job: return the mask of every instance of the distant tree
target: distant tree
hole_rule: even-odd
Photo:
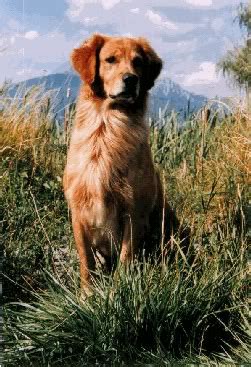
[[[240,27],[246,31],[246,41],[244,46],[237,47],[233,50],[228,51],[226,55],[219,61],[218,65],[218,69],[222,71],[224,76],[228,76],[237,86],[244,87],[247,91],[248,110],[251,115],[251,0],[249,0],[248,4],[241,3],[238,8],[238,14],[236,19],[238,20]]]

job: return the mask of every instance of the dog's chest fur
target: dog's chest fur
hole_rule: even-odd
[[[118,203],[122,206],[128,206],[132,203],[134,194],[133,190],[134,182],[137,178],[137,171],[130,169],[130,165],[137,165],[140,161],[140,157],[142,145],[147,144],[148,134],[148,130],[143,120],[138,117],[133,119],[116,110],[103,109],[98,111],[92,103],[87,101],[79,103],[78,108],[76,121],[78,122],[73,131],[64,178],[65,193],[69,203],[74,204],[90,227],[100,231],[116,231],[118,214],[117,209]]]

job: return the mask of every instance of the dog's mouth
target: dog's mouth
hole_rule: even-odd
[[[115,102],[130,103],[130,104],[135,102],[136,98],[137,98],[136,93],[121,92],[121,93],[115,95],[111,94],[109,94],[109,97]]]

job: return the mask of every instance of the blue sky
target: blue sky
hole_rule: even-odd
[[[118,35],[142,36],[147,37],[163,59],[165,66],[162,75],[166,75],[186,89],[195,93],[203,94],[210,97],[219,96],[228,96],[236,93],[215,70],[215,65],[219,59],[229,49],[237,45],[243,37],[237,22],[233,23],[240,0],[90,0],[0,0],[0,82],[9,79],[16,81],[67,69],[71,49],[94,32]]]

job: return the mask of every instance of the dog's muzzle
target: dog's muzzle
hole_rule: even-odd
[[[117,101],[132,103],[135,101],[138,96],[139,90],[139,80],[138,76],[134,74],[133,74],[128,73],[124,74],[122,79],[123,83],[123,91],[115,95],[110,93],[109,97]]]

